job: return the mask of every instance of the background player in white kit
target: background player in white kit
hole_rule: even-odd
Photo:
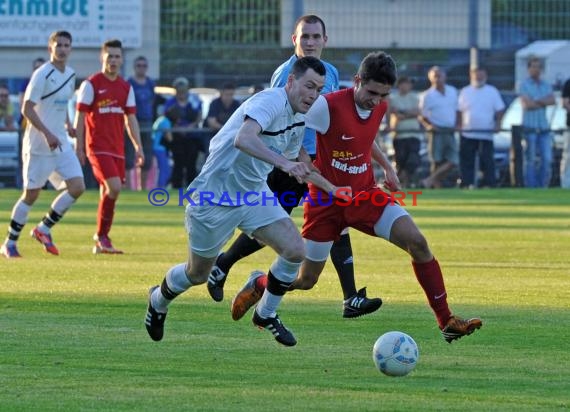
[[[31,232],[31,236],[43,245],[46,251],[56,256],[60,253],[53,242],[50,231],[51,227],[61,219],[64,214],[85,190],[82,170],[75,153],[68,140],[67,135],[75,136],[67,115],[67,105],[75,90],[75,71],[65,64],[71,52],[72,36],[68,31],[56,31],[51,34],[48,41],[50,59],[34,72],[25,91],[22,113],[27,122],[22,145],[23,175],[23,194],[13,207],[7,238],[0,248],[0,253],[8,258],[20,257],[17,247],[17,241],[24,226],[27,222],[30,209],[39,196],[41,190],[49,179],[56,189],[64,189],[52,203],[50,209],[43,219]]]
[[[150,337],[157,342],[162,339],[167,308],[173,299],[193,286],[205,283],[218,254],[237,228],[261,241],[276,251],[278,256],[272,265],[264,298],[276,308],[296,275],[305,254],[303,242],[295,224],[273,196],[266,183],[267,176],[275,166],[301,181],[310,180],[326,191],[335,193],[346,188],[338,188],[322,178],[311,166],[306,153],[301,153],[306,162],[290,161],[299,157],[304,133],[304,116],[318,96],[324,84],[325,66],[315,57],[305,57],[297,60],[290,72],[286,87],[266,89],[243,103],[211,141],[210,153],[201,173],[190,185],[196,205],[189,204],[186,209],[187,229],[189,234],[190,248],[188,261],[170,268],[160,286],[151,287],[145,324]],[[296,345],[296,339],[290,331],[284,327],[277,315],[262,318],[255,313],[253,323],[272,332],[277,341],[287,346]],[[199,202],[203,193],[209,193],[212,204]],[[243,203],[243,195],[247,193],[247,204]],[[242,205],[235,205],[241,197]]]

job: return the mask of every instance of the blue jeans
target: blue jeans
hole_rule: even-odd
[[[475,184],[475,168],[476,158],[478,155],[479,161],[479,166],[483,175],[479,186],[490,187],[495,187],[496,183],[495,174],[494,151],[493,140],[467,138],[461,135],[460,146],[460,155],[461,187],[467,187]]]
[[[563,188],[570,189],[570,130],[564,131],[564,144],[561,162],[560,169],[560,173],[561,187]]]
[[[167,150],[157,151],[159,150],[154,150],[154,155],[157,161],[158,172],[157,187],[161,188],[165,188],[170,180],[171,174],[171,167],[169,161],[169,154]]]
[[[552,150],[552,138],[550,132],[546,131],[539,132],[525,131],[524,138],[526,145],[524,154],[525,164],[525,186],[530,188],[543,187],[548,187],[550,182],[553,155]],[[539,157],[539,163],[537,166],[537,154]]]

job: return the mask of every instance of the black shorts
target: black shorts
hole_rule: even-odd
[[[421,144],[419,138],[411,138],[398,138],[394,139],[393,144],[395,152],[395,158],[398,171],[404,170],[412,175],[419,165],[421,160],[419,153]]]
[[[293,209],[297,206],[308,190],[308,186],[304,183],[300,184],[294,177],[291,177],[286,173],[275,167],[272,172],[268,175],[267,182],[270,189],[276,194],[283,209],[289,214],[291,214]]]

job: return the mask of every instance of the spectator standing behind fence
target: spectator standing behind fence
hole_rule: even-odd
[[[136,110],[136,116],[139,124],[142,147],[145,158],[144,164],[140,167],[135,166],[135,157],[134,148],[128,136],[129,135],[125,135],[126,182],[127,188],[138,190],[151,188],[148,180],[149,172],[152,166],[153,157],[152,126],[155,119],[155,82],[147,75],[148,65],[148,60],[143,56],[138,56],[134,61],[134,75],[128,78],[128,81],[133,87],[137,109]]]
[[[206,121],[206,126],[215,132],[219,131],[233,113],[236,111],[240,104],[240,102],[234,98],[236,89],[235,85],[230,83],[225,83],[220,91],[220,96],[212,101],[210,105]]]
[[[16,124],[14,120],[14,108],[10,100],[9,90],[6,85],[0,84],[0,131],[13,131],[17,130]]]
[[[397,90],[391,94],[389,101],[389,107],[387,115],[395,152],[395,158],[398,175],[400,182],[403,187],[408,187],[416,181],[415,177],[415,173],[420,163],[420,151],[421,139],[420,124],[418,120],[419,110],[419,100],[417,94],[412,91],[413,81],[407,76],[403,75],[398,78],[396,84]]]
[[[459,159],[458,146],[454,131],[458,124],[457,106],[458,102],[458,94],[456,88],[446,84],[446,72],[438,66],[434,66],[427,72],[431,87],[422,93],[419,100],[420,120],[427,132],[429,150],[431,161],[431,174],[421,181],[422,186],[437,188],[442,187],[442,182],[451,170],[458,165]]]
[[[487,71],[483,68],[472,68],[470,72],[470,84],[461,90],[459,96],[459,106],[461,131],[460,146],[461,187],[470,188],[475,187],[475,168],[477,156],[479,160],[479,165],[482,172],[482,178],[479,186],[496,187],[493,137],[493,133],[499,131],[502,118],[504,113],[505,105],[498,90],[494,86],[487,84]]]
[[[524,152],[525,156],[525,186],[533,188],[538,187],[548,187],[550,181],[552,164],[552,140],[549,123],[546,114],[546,107],[555,104],[553,90],[550,84],[541,79],[542,63],[538,57],[530,57],[527,63],[528,76],[521,84],[519,90],[523,111],[522,125],[525,144]],[[539,166],[536,162],[537,154],[540,159]]]
[[[570,78],[565,83],[563,87],[562,96],[563,102],[563,106],[567,113],[566,116],[566,129],[564,132],[564,143],[562,156],[560,168],[560,173],[561,187],[563,188],[570,189]]]
[[[171,147],[173,162],[173,168],[171,178],[172,188],[182,188],[187,186],[197,175],[196,165],[199,152],[202,147],[202,140],[191,136],[190,130],[199,128],[202,120],[202,100],[195,94],[189,92],[189,81],[184,77],[179,77],[174,80],[173,85],[175,89],[175,96],[166,101],[164,107],[165,114],[171,108],[178,111],[177,115],[178,121],[174,124],[173,139]]]
[[[175,107],[171,107],[165,114],[157,118],[153,125],[153,154],[157,163],[158,172],[157,187],[162,188],[166,188],[171,176],[171,169],[169,155],[169,149],[173,140],[172,135],[172,128],[178,119],[178,111]]]

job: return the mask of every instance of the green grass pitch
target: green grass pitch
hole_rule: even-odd
[[[418,204],[408,208],[428,240],[443,269],[452,311],[462,316],[481,316],[485,326],[471,336],[448,345],[442,338],[412,271],[408,256],[387,242],[351,231],[358,287],[366,286],[370,296],[382,296],[385,305],[376,313],[359,319],[342,319],[341,290],[330,262],[314,290],[288,294],[281,305],[280,316],[295,333],[300,343],[294,348],[280,347],[269,333],[252,327],[249,316],[237,322],[231,320],[229,309],[231,299],[252,269],[266,269],[275,255],[267,249],[236,264],[226,285],[226,299],[220,303],[212,302],[204,285],[190,290],[171,305],[164,341],[151,342],[143,326],[148,287],[159,283],[170,265],[186,260],[186,238],[183,225],[183,208],[176,205],[176,191],[166,207],[151,207],[145,192],[124,192],[119,199],[111,238],[127,254],[120,256],[92,255],[97,193],[87,192],[52,232],[62,255],[49,257],[27,233],[47,210],[55,193],[45,191],[33,209],[19,244],[23,260],[0,259],[0,411],[391,411],[553,411],[570,409],[570,191],[506,189],[467,191],[454,190],[426,191],[418,197]],[[378,336],[389,330],[401,330],[411,335],[419,345],[420,359],[415,371],[403,378],[389,378],[376,371],[370,350]],[[1,228],[7,227],[12,206],[19,194],[16,190],[0,190]]]

